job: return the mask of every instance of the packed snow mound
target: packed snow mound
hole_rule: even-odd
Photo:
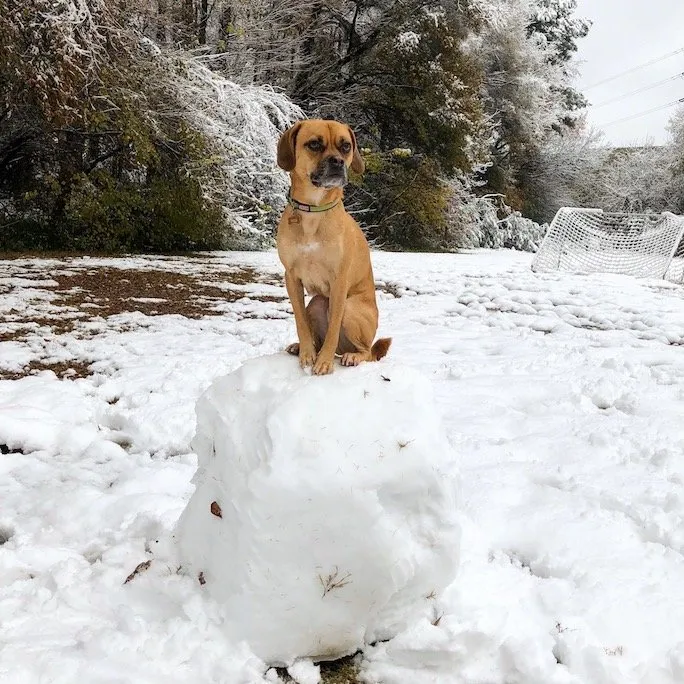
[[[453,580],[457,569],[460,534],[457,507],[458,478],[454,455],[441,425],[430,382],[413,369],[387,362],[365,364],[319,378],[301,370],[297,358],[280,354],[249,361],[236,371],[215,381],[197,403],[197,432],[192,444],[200,463],[194,481],[196,489],[176,528],[175,536],[181,564],[224,609],[227,637],[235,642],[246,640],[254,652],[269,665],[291,665],[297,658],[332,659],[352,653],[366,643],[389,638],[419,618],[431,617],[435,598]]]

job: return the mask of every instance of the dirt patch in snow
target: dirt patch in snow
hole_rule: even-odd
[[[285,292],[281,296],[251,293],[249,285],[281,285],[278,280],[247,267],[236,269],[198,269],[196,273],[183,273],[155,268],[85,267],[66,262],[44,262],[44,268],[37,267],[39,263],[14,264],[10,277],[0,283],[0,293],[8,302],[13,295],[17,303],[0,309],[0,342],[14,342],[28,345],[67,334],[86,339],[99,333],[98,326],[87,326],[91,322],[126,313],[140,313],[146,316],[176,315],[191,319],[225,315],[225,304],[247,298],[261,302],[280,302],[287,298]],[[91,374],[89,363],[77,360],[62,362],[34,359],[19,371],[0,368],[0,379],[15,379],[51,369],[61,378],[85,377]]]
[[[103,268],[90,271],[78,271],[52,276],[59,283],[55,291],[62,305],[78,310],[82,315],[89,317],[105,317],[128,312],[140,312],[147,316],[168,315],[181,315],[188,318],[198,319],[208,315],[218,315],[222,313],[211,306],[219,302],[236,301],[246,295],[242,292],[204,283],[196,276],[157,270],[122,270],[115,268]],[[233,284],[243,284],[256,281],[256,274],[239,271],[229,282]]]
[[[320,663],[321,684],[359,684],[360,680],[358,679],[359,671],[359,667],[355,656],[350,656],[333,661],[325,662]],[[287,668],[276,668],[282,682],[294,682],[287,672]]]
[[[92,374],[89,363],[77,360],[64,361],[60,362],[53,362],[46,360],[33,360],[23,367],[21,371],[11,371],[0,368],[0,380],[14,380],[19,379],[28,375],[35,375],[44,371],[53,371],[60,379],[74,379],[87,377]]]

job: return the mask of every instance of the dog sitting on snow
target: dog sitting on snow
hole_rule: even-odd
[[[285,282],[294,313],[299,342],[288,346],[288,352],[299,356],[301,367],[312,366],[315,374],[332,373],[335,353],[340,354],[342,365],[353,366],[365,361],[374,361],[386,356],[392,338],[382,338],[373,343],[378,325],[378,313],[369,245],[359,226],[343,207],[343,188],[346,184],[348,167],[357,173],[363,173],[364,164],[358,150],[355,135],[349,126],[335,121],[307,120],[296,123],[283,134],[279,141],[277,155],[278,166],[290,173],[291,185],[288,204],[278,226],[277,246],[280,259],[285,268]],[[305,291],[313,297],[305,308]]]

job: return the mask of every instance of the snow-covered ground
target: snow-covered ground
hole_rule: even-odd
[[[639,281],[621,276],[535,274],[529,271],[530,255],[502,251],[454,255],[374,254],[383,335],[393,335],[392,358],[430,376],[461,470],[466,514],[460,572],[439,603],[439,615],[365,651],[361,668],[363,681],[384,683],[553,684],[668,684],[684,679],[684,289],[662,281]],[[0,261],[0,372],[15,378],[26,364],[74,363],[74,379],[59,380],[51,371],[0,383],[0,529],[0,563],[0,681],[12,683],[253,683],[265,681],[262,665],[244,645],[226,643],[215,611],[196,580],[156,562],[124,582],[177,520],[191,494],[196,459],[189,451],[196,399],[214,378],[236,368],[245,359],[274,352],[293,339],[294,330],[274,253],[227,253],[198,258],[156,258]],[[114,313],[107,318],[88,317],[56,296],[55,288],[77,270],[122,277],[139,270],[165,269],[226,290],[226,300],[206,299],[207,317]],[[241,267],[262,274],[256,284],[232,277]],[[161,298],[142,295],[140,305],[149,310]],[[302,680],[314,681],[316,671],[302,665]]]

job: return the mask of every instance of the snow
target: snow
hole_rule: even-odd
[[[186,106],[184,116],[195,129],[203,132],[212,145],[214,172],[199,175],[203,193],[225,208],[224,212],[232,228],[242,239],[243,244],[268,244],[272,225],[284,203],[289,181],[286,175],[276,168],[276,145],[281,133],[295,121],[304,117],[303,111],[283,94],[268,86],[242,84],[223,77],[203,63],[200,57],[180,51],[173,56],[177,68],[186,78],[180,78],[176,75],[168,80],[167,86],[175,91],[177,100]]]
[[[407,31],[398,35],[396,39],[398,45],[404,52],[409,53],[413,52],[418,46],[421,39],[420,35],[412,31]]]
[[[383,334],[395,339],[387,362],[413,368],[428,377],[461,473],[463,512],[459,574],[434,605],[435,615],[415,621],[390,640],[364,649],[360,673],[366,682],[433,684],[675,684],[684,680],[684,472],[682,425],[684,410],[684,298],[681,287],[664,281],[610,275],[532,274],[529,253],[479,251],[457,255],[373,254]],[[278,352],[295,334],[275,253],[216,253],[202,258],[162,258],[0,261],[0,341],[23,321],[27,328],[24,337],[0,342],[0,368],[10,371],[42,358],[91,363],[92,376],[60,381],[49,371],[21,379],[0,381],[0,445],[0,508],[0,564],[0,680],[11,682],[184,682],[260,683],[277,677],[245,644],[226,640],[220,611],[196,580],[163,561],[158,542],[173,529],[192,494],[197,461],[190,449],[196,400],[214,381],[252,358]],[[255,268],[266,280],[241,286],[244,297],[209,306],[222,314],[195,319],[127,313],[81,322],[72,332],[50,332],[42,318],[75,314],[53,297],[52,272],[89,268],[161,269],[226,280],[237,267]],[[139,563],[155,558],[148,568],[123,584]],[[337,368],[334,379],[355,372]]]
[[[386,640],[425,616],[432,618],[433,603],[457,573],[460,531],[457,519],[457,476],[454,456],[441,424],[429,381],[412,368],[389,362],[366,364],[351,373],[339,372],[321,379],[302,370],[297,359],[283,352],[249,361],[233,373],[215,380],[197,404],[197,432],[192,444],[199,461],[195,491],[174,533],[182,566],[224,610],[227,640],[238,643],[244,640],[267,665],[289,665],[303,657],[331,660],[354,653],[368,643]]]
[[[288,668],[288,674],[299,684],[319,684],[320,680],[320,667],[315,665],[311,661],[303,660],[298,660]]]

